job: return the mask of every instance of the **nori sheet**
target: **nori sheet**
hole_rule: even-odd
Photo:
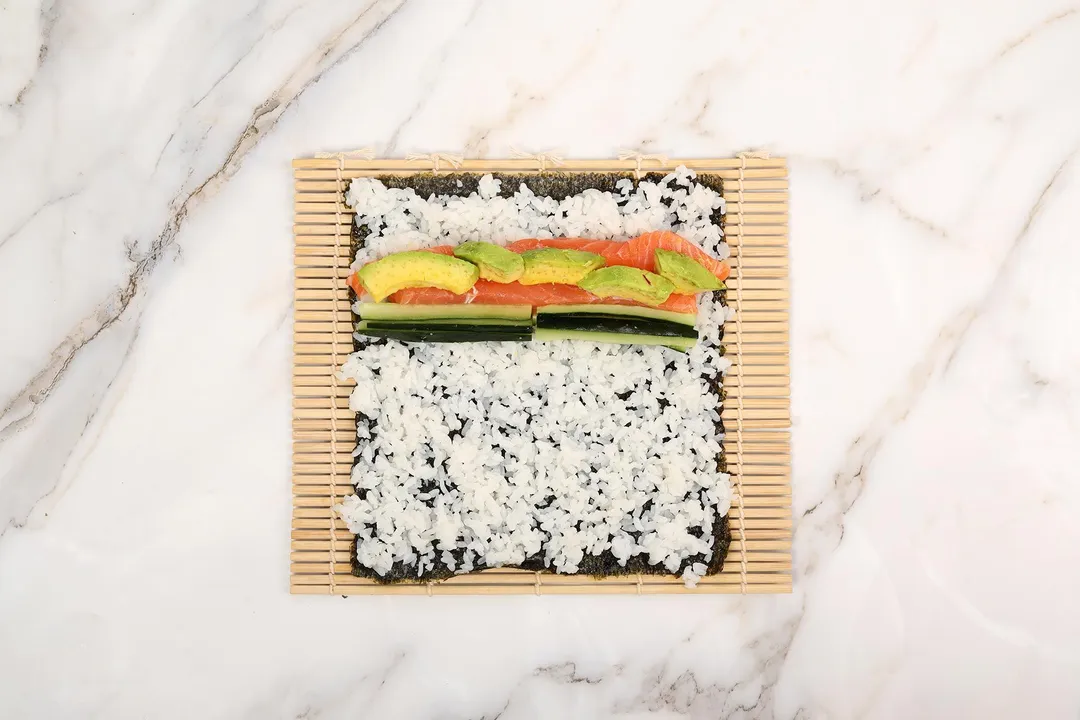
[[[535,194],[560,200],[588,189],[617,193],[615,186],[619,180],[629,179],[637,186],[638,181],[632,173],[568,173],[551,172],[539,174],[492,173],[493,177],[502,181],[499,195],[509,198],[524,184]],[[433,195],[466,196],[477,191],[481,173],[423,173],[414,175],[383,175],[378,177],[387,187],[412,189],[423,198]],[[675,575],[662,566],[649,564],[644,556],[636,555],[621,566],[610,550],[600,555],[586,555],[579,566],[579,574],[601,577],[633,574],[654,575]],[[352,544],[352,574],[384,583],[434,581],[452,577],[456,574],[436,558],[434,566],[418,577],[414,567],[397,561],[386,575],[381,575],[356,561],[356,539]],[[728,515],[715,522],[712,529],[713,543],[712,559],[707,563],[707,574],[712,575],[722,571],[732,538]],[[548,571],[541,552],[512,567],[530,571]],[[369,232],[368,227],[359,227],[354,223],[352,228],[351,255],[354,259]],[[699,175],[690,183],[702,185],[722,193],[722,179],[713,176]],[[704,378],[720,404],[725,398],[721,375]],[[369,418],[358,412],[357,423],[365,423],[373,436],[378,426]],[[656,183],[663,179],[665,173],[647,173],[640,179]],[[727,468],[726,458],[722,448],[717,460],[719,469],[724,473]],[[711,219],[714,224],[724,227],[724,215],[716,210]],[[686,559],[682,568],[690,563],[705,562],[705,556],[699,555]],[[725,433],[722,419],[715,423],[717,434]],[[463,550],[451,551],[460,566]],[[362,342],[353,336],[354,351],[360,349]],[[726,303],[726,291],[717,291],[722,302]],[[381,343],[385,340],[372,340],[362,344]],[[478,564],[473,570],[485,569],[486,565]],[[350,289],[350,299],[355,301],[355,296]],[[365,491],[356,489],[362,495]]]

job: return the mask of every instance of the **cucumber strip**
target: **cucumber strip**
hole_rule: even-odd
[[[359,322],[356,329],[356,335],[393,339],[405,342],[481,342],[526,341],[532,338],[533,332],[531,326],[519,327],[478,327],[470,326],[463,329],[451,329],[446,326],[430,327],[423,329],[390,329],[383,327],[369,327],[369,322]]]
[[[608,304],[584,304],[582,305],[557,305],[545,306],[537,308],[537,314],[552,314],[601,313],[607,315],[623,315],[663,320],[685,324],[693,326],[696,321],[696,313],[681,313],[645,307]]]
[[[360,330],[420,331],[461,332],[490,332],[531,333],[532,325],[530,321],[485,320],[460,319],[458,320],[430,320],[408,321],[382,321],[372,320],[359,322]]]
[[[659,345],[682,351],[688,350],[696,344],[696,339],[665,336],[593,332],[575,330],[563,330],[539,328],[534,333],[533,339],[539,341],[579,340],[603,343],[649,345]]]
[[[581,313],[561,314],[546,313],[536,315],[536,328],[571,330],[624,334],[634,334],[681,337],[697,339],[698,335],[693,326],[671,321],[623,315],[612,316],[596,313]]]
[[[533,323],[531,318],[521,319],[491,318],[451,318],[415,319],[409,318],[407,319],[365,319],[361,321],[372,327],[382,327],[387,329],[402,328],[406,326],[419,326],[435,328],[446,326],[461,326],[481,328],[494,327],[531,327]]]
[[[532,317],[532,307],[528,305],[497,305],[475,304],[443,305],[402,305],[391,303],[355,303],[353,310],[365,320],[422,320],[476,318],[485,318],[515,320],[526,320]]]

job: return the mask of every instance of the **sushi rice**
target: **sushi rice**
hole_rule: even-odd
[[[722,438],[714,431],[721,411],[706,379],[725,372],[731,363],[720,355],[720,330],[728,309],[706,294],[699,299],[698,330],[702,340],[684,355],[665,348],[605,345],[586,342],[426,344],[368,341],[347,359],[340,376],[357,381],[349,405],[360,417],[352,480],[358,491],[335,508],[358,538],[356,561],[383,577],[402,563],[420,580],[439,564],[455,572],[522,563],[538,556],[551,571],[576,573],[585,557],[610,552],[621,565],[637,555],[694,585],[705,573],[713,554],[713,524],[730,510],[730,478],[717,468]],[[374,178],[353,179],[346,197],[359,223],[370,230],[353,268],[393,252],[477,240],[500,243],[531,237],[629,238],[651,230],[672,229],[719,259],[730,255],[720,229],[709,218],[725,202],[717,192],[693,181],[694,173],[682,167],[657,182],[621,180],[615,193],[588,190],[560,201],[535,195],[523,184],[509,198],[501,195],[500,181],[486,174],[471,195],[419,197],[412,189],[390,189]]]

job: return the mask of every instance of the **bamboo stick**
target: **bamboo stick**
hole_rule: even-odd
[[[749,180],[762,179],[777,179],[781,174],[782,166],[776,164],[769,166],[747,167],[744,171],[737,168],[727,169],[715,169],[710,171],[708,175],[726,180],[737,180],[741,176]],[[314,166],[296,169],[294,175],[297,180],[322,180],[335,181],[339,171],[336,163],[330,165]],[[366,175],[365,170],[359,166],[351,168],[347,165],[340,173],[342,178],[349,180]],[[419,168],[415,164],[405,169],[419,170],[422,172],[430,168]],[[530,166],[519,168],[525,170],[536,170],[535,162]],[[498,170],[487,170],[492,173]]]
[[[641,168],[644,172],[673,170],[681,165],[696,171],[735,171],[742,166],[749,169],[772,168],[786,175],[786,160],[781,157],[763,158],[717,158],[699,159],[695,158],[671,159],[667,164],[651,159],[644,160]],[[389,158],[370,160],[346,157],[342,160],[345,171],[366,170],[373,174],[396,174],[400,171],[409,170],[430,172],[432,167],[430,161]],[[494,172],[499,171],[520,172],[538,169],[537,160],[529,158],[507,159],[464,159],[454,171]],[[637,160],[593,159],[563,160],[555,169],[560,172],[631,172],[638,168]],[[296,172],[313,169],[333,169],[339,166],[338,158],[299,158],[292,161],[292,166]]]

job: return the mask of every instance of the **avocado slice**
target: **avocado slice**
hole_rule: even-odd
[[[576,284],[591,272],[604,266],[605,260],[601,255],[583,251],[552,248],[541,248],[527,251],[521,254],[524,264],[524,271],[518,281],[523,285],[533,285],[547,283]]]
[[[623,266],[612,266],[599,269],[592,272],[578,283],[579,287],[599,297],[616,297],[633,300],[648,305],[657,306],[665,302],[675,289],[675,284],[670,280],[654,273],[636,268]]]
[[[696,261],[680,253],[658,248],[655,252],[655,262],[658,273],[675,284],[675,292],[681,294],[692,294],[703,291],[724,289],[725,285],[705,267]]]
[[[479,269],[481,278],[500,283],[508,283],[519,279],[524,271],[524,262],[521,256],[501,246],[485,242],[473,241],[462,244],[453,250],[455,256],[475,264]]]
[[[436,287],[460,295],[472,288],[479,276],[479,269],[471,263],[457,258],[426,251],[408,251],[390,255],[379,260],[364,265],[357,273],[365,289],[379,302],[400,289],[414,287]]]

